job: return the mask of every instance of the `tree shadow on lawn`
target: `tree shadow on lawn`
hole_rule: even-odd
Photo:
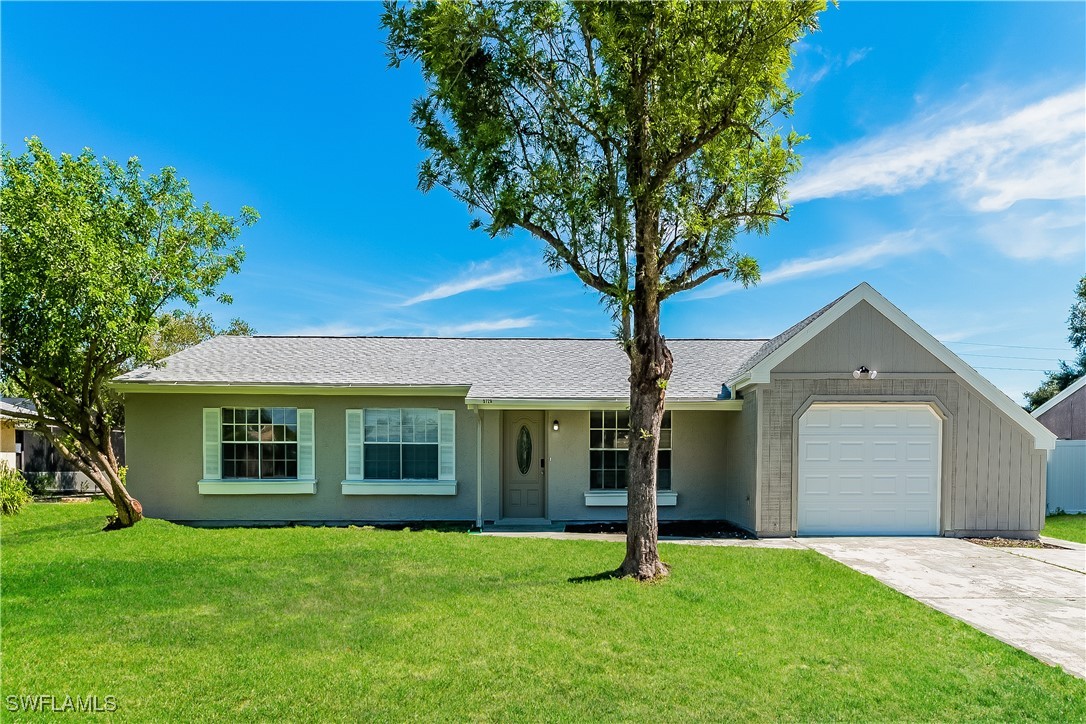
[[[602,581],[623,579],[624,577],[619,569],[612,570],[590,575],[586,575],[568,578],[567,581],[573,584],[581,584]]]

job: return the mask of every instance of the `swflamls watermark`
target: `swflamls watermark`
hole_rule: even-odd
[[[5,697],[4,704],[8,712],[97,713],[107,713],[117,711],[117,699],[113,694],[100,697],[98,695],[76,696],[69,695],[59,696],[48,694],[30,694],[28,695],[9,695]]]

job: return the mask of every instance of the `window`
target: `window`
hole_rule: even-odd
[[[347,410],[347,480],[405,481],[454,480],[454,411],[422,408],[387,409],[380,408],[370,408],[363,410]]]
[[[594,490],[624,490],[628,487],[626,473],[631,432],[628,411],[592,411],[590,415],[590,488]],[[671,412],[665,410],[661,427],[657,474],[657,490],[671,490]]]
[[[222,479],[298,479],[298,410],[294,408],[222,408],[221,415]]]

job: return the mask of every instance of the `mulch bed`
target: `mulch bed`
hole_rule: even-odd
[[[1067,550],[1063,547],[1038,540],[1018,539],[1007,539],[999,537],[993,537],[991,538],[965,538],[966,541],[986,547],[1001,547],[1044,549],[1052,549]]]
[[[659,521],[659,537],[754,539],[755,536],[724,521]],[[610,523],[570,524],[565,525],[565,532],[574,533],[626,533],[626,525],[624,521]]]

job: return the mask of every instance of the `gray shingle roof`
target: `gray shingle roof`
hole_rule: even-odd
[[[219,336],[174,355],[155,366],[145,366],[121,376],[115,381],[127,383],[190,384],[373,386],[469,386],[471,398],[518,399],[602,399],[627,397],[629,368],[626,356],[613,339],[544,339],[488,338]],[[669,400],[716,398],[724,381],[735,375],[748,359],[765,344],[765,340],[681,339],[667,341],[676,361],[668,391]]]

